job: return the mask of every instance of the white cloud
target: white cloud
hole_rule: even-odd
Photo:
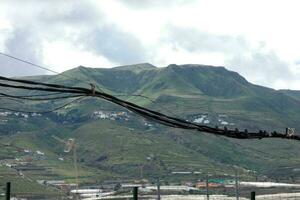
[[[155,55],[151,61],[151,63],[159,63],[158,67],[163,67],[168,65],[171,64],[194,64],[205,63],[216,66],[222,66],[224,63],[224,55],[220,53],[216,52],[203,52],[199,53],[191,52],[181,47],[172,47],[172,45],[170,45],[166,44],[155,50]]]
[[[248,55],[246,55],[241,52],[235,55],[231,58],[225,61],[225,62],[229,68],[240,73],[242,75],[248,77],[248,80],[254,83],[258,83],[267,86],[273,85],[271,86],[278,89],[284,86],[288,86],[291,89],[290,85],[299,78],[291,71],[287,63],[280,59],[273,51],[265,52],[259,49],[254,50],[250,51]]]
[[[257,0],[246,1],[232,0],[225,1],[217,0],[186,0],[164,1],[159,0],[143,1],[132,0],[124,1],[120,0],[52,1],[21,1],[13,0],[0,2],[2,10],[0,14],[0,50],[14,54],[19,57],[48,66],[52,66],[55,70],[62,71],[80,65],[95,67],[106,67],[143,62],[150,62],[157,66],[165,66],[171,63],[195,63],[213,65],[225,65],[243,75],[254,83],[277,88],[286,87],[300,89],[299,83],[300,79],[298,66],[300,47],[300,28],[297,24],[300,17],[298,10],[300,2],[296,0],[261,1]],[[22,74],[26,75],[40,73],[27,65],[26,71],[19,71],[20,63],[16,64],[1,57],[0,61],[1,75]]]
[[[79,64],[83,66],[96,67],[112,67],[116,65],[117,64],[113,64],[104,57],[100,55],[100,56],[95,54],[91,52],[86,51],[79,47],[73,44],[62,41],[54,41],[56,42],[48,43],[44,43],[44,52],[43,50],[44,61],[49,67],[55,71],[61,72],[62,71],[73,68]]]

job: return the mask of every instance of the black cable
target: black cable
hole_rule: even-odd
[[[186,129],[195,130],[228,137],[240,139],[251,139],[274,138],[282,138],[289,139],[300,140],[300,137],[296,135],[289,136],[285,134],[274,132],[269,133],[265,131],[254,132],[242,131],[237,130],[239,129],[232,130],[228,130],[226,127],[222,129],[201,125],[178,118],[173,117],[139,106],[135,104],[118,98],[112,95],[106,93],[79,87],[69,87],[61,85],[40,83],[41,82],[27,81],[26,80],[26,84],[41,85],[48,87],[37,87],[19,86],[0,83],[0,86],[5,87],[16,88],[21,89],[34,90],[56,92],[62,92],[67,93],[80,94],[88,96],[98,97],[121,106],[146,118],[171,127]],[[17,80],[5,78],[6,80],[16,82],[23,82],[23,80]]]
[[[60,76],[63,76],[67,78],[82,82],[89,84],[90,84],[90,82],[81,80],[77,78],[63,74],[48,68],[31,62],[25,60],[2,52],[0,52],[0,55],[2,55],[12,59],[17,60],[17,61],[22,62],[35,67],[51,72]],[[96,83],[97,88],[101,90],[102,91],[98,85]]]
[[[0,76],[0,80],[10,81],[13,82],[29,84],[36,85],[40,85],[49,87],[51,88],[46,88],[30,87],[26,86],[12,85],[0,83],[0,86],[4,87],[8,87],[20,89],[35,90],[43,91],[56,92],[58,92],[78,93],[78,94],[82,92],[88,95],[92,95],[92,91],[88,89],[79,87],[70,87],[61,85],[53,84],[49,84],[32,81],[16,79],[14,79],[3,77]],[[140,109],[145,109],[149,112],[151,112],[157,114],[162,114],[139,106],[129,102],[119,99],[114,96],[110,95],[106,93],[100,92],[97,91],[97,95],[100,95],[100,97],[116,103],[118,102],[122,102],[120,105],[126,106],[126,104],[130,104],[130,105],[138,107]]]
[[[31,65],[35,67],[37,67],[41,69],[46,70],[50,72],[54,73],[61,76],[79,81],[84,82],[88,84],[92,84],[89,82],[85,81],[69,76],[55,71],[46,67],[41,66],[31,62],[16,57],[2,52],[0,52],[0,54],[7,57],[18,61],[21,62]],[[147,99],[151,101],[156,105],[164,110],[166,110],[170,113],[174,115],[176,115],[171,110],[164,108],[157,103],[152,100],[148,97],[140,95],[130,95],[133,96],[139,96]],[[99,86],[96,82],[95,85],[95,86],[99,91],[104,92]],[[86,69],[88,69],[87,67]]]
[[[27,84],[34,85],[39,85],[44,86],[57,88],[64,89],[69,89],[71,88],[75,90],[76,89],[78,89],[77,87],[70,87],[62,85],[55,84],[43,83],[34,81],[18,79],[14,79],[1,76],[0,75],[0,80],[12,82]],[[79,88],[79,89],[83,89],[84,88]]]
[[[22,95],[18,97],[37,97],[50,96],[64,94],[61,92],[55,92],[57,93],[52,93],[38,94],[26,95]]]
[[[14,112],[27,113],[34,114],[32,113],[41,114],[45,114],[49,113],[54,112],[63,108],[71,104],[84,98],[86,97],[84,96],[85,97],[80,97],[69,102],[61,106],[55,108],[51,110],[41,111],[27,111],[15,109],[7,108],[0,107],[0,110],[5,110]]]
[[[65,99],[69,98],[80,97],[84,95],[76,95],[70,96],[72,95],[64,96],[53,97],[43,98],[34,98],[19,96],[11,95],[3,93],[0,93],[0,98],[1,96],[3,97],[7,97],[17,99],[29,100],[34,101],[41,101],[52,100]]]
[[[82,90],[87,91],[91,91],[84,88],[76,87],[72,87],[66,86],[55,84],[43,83],[34,81],[18,79],[14,79],[1,76],[0,75],[0,80],[14,82],[26,84],[36,85],[40,85],[50,87],[60,88],[69,89]],[[173,112],[167,109],[162,107],[159,105],[152,99],[146,96],[139,94],[133,94],[129,96],[133,96],[140,97],[147,99],[153,103],[159,106],[160,108],[168,110],[168,112],[173,113],[171,114],[175,115]],[[104,94],[103,90],[101,90],[101,93]]]
[[[157,121],[166,125],[178,128],[193,129],[206,132],[223,135],[228,135],[226,136],[232,137],[241,138],[239,139],[249,138],[249,136],[243,136],[243,134],[237,135],[235,132],[231,131],[226,131],[226,134],[220,130],[216,130],[213,128],[196,124],[190,122],[186,122],[185,120],[175,118],[163,115],[163,114],[143,108],[134,104],[118,99],[115,97],[108,94],[102,93],[97,93],[98,96],[102,98],[122,106],[138,114],[151,119]],[[263,136],[258,136],[254,135],[252,138],[259,138]]]
[[[79,94],[83,93],[83,91],[77,90],[65,89],[49,88],[33,87],[26,86],[14,85],[0,83],[0,87],[5,87],[17,89],[31,90],[42,91],[53,92],[70,93],[75,93]],[[85,89],[88,91],[90,90]]]
[[[157,106],[161,109],[167,111],[167,112],[172,114],[172,115],[176,116],[176,114],[172,111],[171,110],[164,107],[160,105],[152,98],[148,97],[144,95],[138,94],[123,94],[119,95],[113,95],[117,97],[127,96],[136,97],[140,97],[146,99],[152,103]]]
[[[97,92],[95,93],[97,95],[102,98],[122,106],[138,114],[156,121],[159,121],[164,124],[167,125],[178,128],[194,129],[196,130],[209,132],[213,132],[217,133],[213,128],[205,126],[203,126],[180,119],[167,116],[158,112],[147,109],[134,104],[117,98],[111,95],[105,93]],[[81,93],[77,90],[80,90],[88,95],[90,92],[90,90],[83,88],[75,88],[76,90],[70,90],[74,88],[73,87],[65,87],[69,89],[68,90],[64,90],[52,88],[40,88],[24,86],[19,86],[4,84],[0,84],[0,86],[4,86],[5,85],[9,87],[17,88],[34,90],[53,91],[67,92],[76,93]],[[45,85],[46,84],[39,83],[34,82],[34,84],[40,84]],[[60,88],[63,86],[59,86]],[[14,81],[16,80],[11,80]]]
[[[12,56],[2,52],[0,52],[1,55],[8,57],[21,62],[34,66],[47,71],[57,74],[59,74],[59,73],[55,71],[39,65],[33,63],[28,61],[26,61],[22,59]]]

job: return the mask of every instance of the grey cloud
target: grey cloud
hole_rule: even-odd
[[[105,16],[101,13],[99,11],[94,4],[90,2],[86,3],[78,2],[73,4],[72,8],[63,14],[59,16],[47,15],[47,21],[55,21],[53,22],[62,21],[66,26],[66,24],[71,27],[79,29],[78,34],[74,39],[73,37],[73,42],[83,46],[86,50],[91,51],[97,54],[105,57],[109,60],[115,63],[126,64],[136,63],[145,61],[145,50],[143,46],[139,40],[131,34],[120,30],[117,26],[107,23]]]
[[[16,8],[17,1],[12,1],[8,3],[0,3],[0,4],[7,8],[7,12],[6,14],[13,26],[12,32],[5,42],[4,47],[5,53],[9,54],[34,63],[43,65],[43,53],[42,42],[47,41],[54,41],[58,39],[72,41],[74,35],[69,35],[64,32],[64,28],[72,28],[80,32],[82,30],[93,29],[96,24],[99,20],[101,13],[96,8],[94,4],[89,1],[54,1],[42,1],[44,2],[29,1],[25,3],[20,2]],[[47,74],[47,71],[38,69],[35,67],[1,56],[0,57],[0,74],[7,76],[22,76],[42,74]]]
[[[243,37],[235,37],[228,35],[219,35],[202,32],[198,30],[190,28],[181,28],[170,25],[166,27],[165,34],[161,42],[168,44],[174,48],[182,48],[190,52],[207,53],[222,53],[225,57],[225,65],[230,69],[238,72],[242,75],[251,80],[255,80],[256,84],[261,84],[267,86],[272,86],[274,82],[279,80],[287,82],[297,80],[297,77],[290,71],[288,63],[283,61],[272,51],[265,51],[263,43],[261,44],[259,48],[252,48]]]
[[[274,52],[263,52],[258,49],[250,53],[251,54],[246,56],[243,54],[238,54],[234,56],[226,61],[226,65],[231,69],[236,71],[260,84],[268,86],[272,86],[276,81],[281,80],[287,82],[297,79],[294,74],[290,70],[288,64],[280,59]]]
[[[87,0],[88,1],[65,1],[67,2],[62,1],[57,4],[53,4],[48,7],[40,12],[38,13],[39,21],[41,21],[46,24],[63,25],[69,25],[73,26],[82,25],[92,25],[97,22],[98,23],[99,23],[99,19],[103,18],[104,16],[97,8],[92,2]]]
[[[133,35],[123,31],[116,26],[109,23],[105,15],[100,12],[94,1],[44,1],[40,2],[30,1],[26,3],[21,2],[17,8],[13,9],[18,1],[13,0],[11,3],[5,3],[11,23],[13,24],[13,36],[5,43],[6,52],[34,63],[41,64],[43,60],[42,56],[43,54],[41,44],[46,41],[49,42],[59,40],[70,42],[87,50],[105,58],[114,63],[125,64],[144,62],[146,61],[145,49],[140,41]],[[1,73],[5,75],[23,75],[44,74],[48,72],[35,69],[34,67],[26,66],[21,63],[5,58],[0,58]],[[19,66],[23,66],[21,71]]]
[[[15,1],[13,1],[2,3],[0,4],[7,9],[6,15],[13,26],[12,32],[5,42],[5,53],[6,53],[25,60],[37,64],[43,64],[42,61],[42,40],[52,35],[54,30],[54,38],[60,38],[56,33],[62,32],[59,27],[56,32],[54,26],[55,20],[50,21],[50,15],[57,18],[60,17],[59,23],[60,22],[64,23],[62,15],[66,15],[57,8],[63,9],[63,4],[57,2],[53,4],[48,1],[27,1],[27,3]],[[22,76],[43,74],[47,74],[49,72],[38,68],[0,55],[0,74],[6,76]],[[72,6],[70,10],[68,13],[72,12]],[[65,16],[67,22],[69,18]]]
[[[7,40],[5,44],[6,48],[6,53],[10,54],[17,57],[37,64],[41,64],[41,50],[40,41],[36,38],[32,37],[32,33],[24,28],[22,29],[18,29],[14,31],[11,37]],[[21,62],[5,57],[2,54],[0,57],[0,70],[1,68],[0,74],[6,76],[23,76],[30,75],[45,74],[45,71]]]
[[[137,38],[132,35],[121,30],[114,26],[102,26],[104,27],[99,27],[86,33],[80,37],[78,42],[85,45],[85,48],[90,51],[100,54],[104,56],[111,61],[116,62],[122,64],[126,64],[144,62],[146,58],[146,53],[145,55],[146,50]]]
[[[68,26],[77,30],[78,35],[69,38],[75,43],[84,47],[86,50],[91,51],[97,54],[105,57],[109,60],[115,63],[125,64],[136,63],[145,61],[145,49],[139,40],[131,34],[123,31],[114,25],[108,24],[105,17],[96,7],[91,1],[84,2],[80,1],[73,4],[66,12],[58,13],[61,15],[53,15],[53,13],[43,13],[41,18],[48,22],[51,24],[56,24],[56,29],[62,27],[57,25],[57,23],[61,22],[63,26]]]
[[[94,1],[54,1],[43,1],[43,3],[32,4],[25,4],[29,10],[25,10],[19,9],[17,13],[11,14],[11,19],[15,29],[14,32],[16,36],[6,43],[7,52],[35,63],[42,63],[42,53],[41,42],[48,41],[64,40],[72,43],[98,55],[103,56],[111,62],[122,64],[128,64],[132,63],[145,62],[146,57],[144,48],[140,41],[131,34],[123,31],[116,26],[109,23],[103,14],[98,9]],[[46,73],[40,70],[36,71],[33,67],[27,67],[27,70],[22,72],[14,70],[17,67],[12,67],[14,62],[4,63],[3,58],[0,62],[1,66],[10,66],[2,70],[8,74],[27,75],[29,74]],[[23,46],[30,46],[26,52]],[[72,30],[67,32],[63,30]],[[15,64],[19,66],[20,63]],[[30,30],[30,32],[25,31]]]
[[[164,35],[162,39],[164,43],[168,43],[174,48],[180,47],[192,52],[220,52],[228,54],[232,54],[234,52],[239,52],[249,48],[247,42],[244,38],[240,37],[235,37],[227,35],[218,35],[200,31],[196,29],[190,28],[185,28],[177,27],[172,25],[168,25],[165,30]]]

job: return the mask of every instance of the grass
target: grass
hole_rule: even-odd
[[[57,190],[41,185],[34,181],[25,177],[26,178],[20,178],[15,171],[11,169],[6,167],[0,166],[0,193],[5,193],[6,184],[7,182],[11,182],[11,195],[14,196],[61,196],[61,193]],[[2,199],[4,199],[3,196]]]
[[[54,176],[48,177],[28,171],[28,175],[35,180],[48,178],[63,179],[69,182],[74,182],[74,174],[72,156],[63,153],[64,146],[50,136],[55,135],[64,139],[75,138],[78,143],[79,178],[82,184],[100,182],[107,179],[130,178],[141,178],[141,168],[143,167],[143,176],[150,178],[157,175],[163,176],[167,179],[177,179],[171,175],[171,171],[201,171],[203,176],[208,173],[212,173],[219,177],[225,174],[234,174],[233,164],[241,167],[242,173],[247,179],[254,176],[244,169],[256,170],[258,174],[267,174],[270,166],[276,169],[286,166],[293,166],[284,176],[277,169],[268,174],[272,177],[278,177],[288,179],[290,175],[298,176],[293,170],[299,161],[299,144],[292,141],[274,140],[244,141],[228,139],[197,132],[167,128],[156,124],[150,128],[143,125],[147,121],[131,113],[130,121],[95,120],[90,117],[95,110],[120,111],[124,109],[103,100],[87,98],[55,113],[25,120],[19,117],[10,117],[8,123],[0,123],[2,139],[1,143],[10,142],[16,146],[45,152],[46,158],[42,160],[37,160],[33,163],[50,169]],[[64,73],[68,75],[96,83],[107,92],[114,94],[142,94],[154,99],[155,103],[146,98],[127,96],[121,98],[167,114],[191,120],[196,116],[207,114],[213,126],[218,124],[218,114],[227,114],[226,120],[235,123],[235,127],[256,131],[260,129],[272,130],[276,129],[283,131],[285,127],[295,127],[299,130],[300,104],[296,94],[290,95],[270,89],[252,85],[240,76],[223,68],[213,68],[205,66],[171,66],[167,68],[150,68],[144,65],[127,67],[123,69],[90,69],[82,67]],[[61,76],[47,76],[45,81],[85,87],[87,85],[72,80],[68,80]],[[46,109],[57,105],[60,103],[46,102],[42,104],[24,104],[23,108]],[[0,158],[8,155],[13,158],[21,155],[11,147],[0,148]],[[65,161],[59,161],[58,157],[64,157]]]

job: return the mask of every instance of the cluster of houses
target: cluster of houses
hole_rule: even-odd
[[[200,114],[202,115],[197,115],[193,117],[192,121],[195,123],[204,124],[210,124],[212,121],[213,117],[210,117],[206,114]],[[228,116],[224,114],[220,114],[216,116],[217,120],[217,124],[224,126],[233,126],[236,124],[228,121]]]
[[[4,112],[0,112],[0,121],[3,122],[8,122],[7,118],[6,120],[5,117],[13,116],[22,118],[27,119],[31,117],[37,117],[42,115],[38,113],[33,113],[29,114],[25,113],[15,112],[6,111]],[[2,116],[3,117],[5,118],[3,120]]]
[[[207,115],[200,115],[200,116],[194,119],[193,122],[198,123],[209,124],[210,122],[210,120],[209,120]]]
[[[17,148],[18,152],[23,153],[23,155],[19,157],[11,158],[4,159],[0,160],[0,166],[4,166],[12,168],[16,168],[19,166],[25,166],[30,165],[30,163],[34,160],[41,160],[45,159],[45,153],[39,150],[35,151],[29,150],[31,149],[27,149]]]
[[[119,112],[111,111],[94,111],[92,117],[92,118],[99,119],[117,120],[123,120],[128,121],[130,116],[129,116],[128,112],[123,111]]]

